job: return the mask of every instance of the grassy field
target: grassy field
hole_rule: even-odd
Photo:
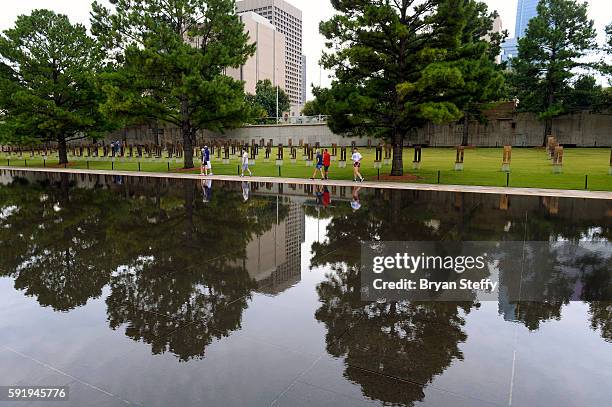
[[[608,174],[610,158],[610,148],[587,148],[565,149],[563,170],[562,174],[553,174],[552,165],[544,150],[539,148],[515,148],[512,152],[512,160],[508,186],[566,189],[585,189],[585,176],[588,176],[588,190],[612,191],[612,176]],[[407,148],[404,152],[404,170],[417,178],[404,182],[427,183],[438,183],[438,171],[440,184],[480,185],[485,186],[506,186],[507,174],[501,171],[503,148],[483,148],[465,149],[464,171],[454,171],[455,150],[451,148],[423,148],[421,167],[418,171],[412,168],[413,150]],[[138,171],[138,161],[124,162],[119,159],[112,164],[109,158],[105,161],[89,161],[85,158],[71,157],[70,168],[110,169]],[[285,159],[280,169],[280,175],[284,177],[310,178],[314,168],[307,166],[301,156],[302,150],[298,149],[298,158],[296,163],[291,163],[289,149],[285,149],[284,155]],[[276,149],[274,149],[269,162],[265,162],[262,148],[260,154],[251,169],[254,175],[265,176],[279,176],[279,167],[275,165]],[[43,167],[43,159],[38,156],[31,157],[27,153],[21,158],[15,155],[8,157],[0,153],[0,165],[39,167]],[[378,169],[374,168],[375,153],[374,149],[360,148],[364,158],[362,165],[362,174],[370,181],[378,178]],[[238,174],[239,158],[233,155],[229,164],[224,164],[214,156],[213,165],[215,174],[233,175]],[[346,168],[338,168],[338,161],[332,161],[329,179],[352,179],[352,164],[348,161]],[[168,160],[164,159],[160,162],[143,159],[140,166],[141,171],[168,172]],[[170,160],[170,171],[175,172],[181,171],[182,163]],[[392,165],[383,165],[379,172],[382,178],[389,174]],[[49,157],[45,164],[49,167],[57,166],[57,157]],[[198,168],[187,172],[199,172]],[[350,160],[350,151],[346,153]]]

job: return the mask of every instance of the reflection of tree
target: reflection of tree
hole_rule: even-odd
[[[579,300],[591,303],[612,298],[612,259],[597,253],[592,245],[552,242],[525,242],[524,247],[517,247],[517,251],[499,252],[500,283],[504,294],[503,300],[514,305],[512,318],[521,322],[531,330],[537,330],[542,321],[561,319],[562,307],[572,300]],[[523,257],[522,261],[516,261]]]
[[[345,377],[361,385],[366,396],[392,404],[411,404],[424,398],[423,386],[398,385],[392,380],[386,380],[375,372],[391,377],[400,377],[426,386],[455,360],[462,357],[457,344],[466,340],[462,316],[475,304],[390,302],[366,304],[361,302],[360,282],[360,241],[429,241],[433,240],[516,241],[527,239],[553,241],[563,237],[586,237],[594,225],[587,221],[552,219],[536,210],[533,214],[503,212],[481,204],[468,205],[463,198],[443,205],[435,201],[420,200],[412,193],[397,193],[385,192],[380,194],[361,194],[362,207],[357,213],[341,208],[329,208],[333,215],[327,229],[327,241],[313,243],[311,266],[332,265],[333,271],[317,289],[321,303],[315,317],[327,326],[327,350],[332,356],[345,358]],[[610,338],[612,310],[610,303],[591,302],[597,290],[609,283],[609,276],[589,270],[582,274],[562,273],[560,266],[568,257],[555,252],[553,246],[527,244],[527,269],[523,282],[530,293],[545,294],[549,301],[522,301],[513,308],[513,318],[522,322],[530,329],[537,329],[542,321],[561,318],[561,307],[572,297],[577,279],[583,279],[584,288],[583,299],[589,301],[593,328],[600,329],[604,338]],[[519,279],[511,279],[504,271],[520,270],[522,246],[519,242],[519,252],[498,253],[501,278],[508,278],[504,289],[516,299],[521,289]],[[605,262],[593,260],[592,264],[609,269]],[[537,273],[543,264],[548,272]]]
[[[472,305],[468,303],[460,304],[444,302],[415,303],[405,302],[365,303],[361,301],[358,267],[339,265],[317,289],[322,304],[316,313],[316,318],[327,326],[327,350],[333,357],[344,357],[346,366],[345,377],[361,386],[365,396],[385,402],[409,405],[424,398],[424,386],[431,382],[435,376],[440,374],[456,359],[463,358],[458,344],[468,339],[462,328],[464,321],[460,313],[469,311]],[[398,384],[372,372],[376,372],[386,376],[401,378],[420,384],[412,386],[402,385],[398,390]]]
[[[426,225],[421,217],[410,214],[410,201],[398,199],[399,194],[394,190],[390,200],[366,198],[361,210],[355,212],[337,211],[327,229],[327,241],[313,243],[311,266],[331,264],[334,271],[316,288],[322,305],[316,312],[316,318],[325,324],[327,329],[326,339],[328,352],[335,357],[343,357],[346,365],[345,377],[361,386],[365,396],[387,403],[409,405],[424,398],[424,387],[445,370],[456,359],[463,358],[458,344],[468,339],[462,328],[464,321],[462,314],[470,311],[474,303],[426,302],[413,302],[403,301],[375,303],[365,303],[361,301],[360,256],[360,242],[375,240],[435,240],[434,231]],[[419,385],[399,385],[388,377],[395,377],[411,381]]]
[[[36,296],[41,305],[50,306],[57,310],[66,311],[85,304],[88,299],[100,296],[102,288],[107,282],[112,269],[118,265],[120,260],[109,247],[109,240],[106,234],[107,220],[112,210],[123,210],[125,206],[120,198],[106,191],[101,191],[94,196],[86,190],[75,190],[68,194],[67,180],[63,179],[59,186],[26,185],[19,183],[0,189],[0,207],[11,207],[15,208],[0,227],[0,274],[14,277],[16,288],[24,290],[27,295]]]
[[[158,227],[141,229],[137,236],[139,248],[135,251],[141,255],[126,266],[126,270],[111,278],[111,294],[107,300],[109,324],[113,329],[127,323],[126,336],[151,344],[154,353],[173,352],[182,360],[204,356],[205,348],[215,338],[226,336],[232,331],[240,328],[241,316],[256,285],[244,267],[236,266],[237,261],[246,258],[245,247],[253,235],[269,229],[276,218],[276,207],[272,199],[251,199],[246,205],[238,194],[213,194],[210,202],[203,204],[197,201],[193,182],[184,182],[181,186],[184,204],[166,212],[166,216]],[[180,334],[171,334],[180,327]]]
[[[591,327],[595,330],[600,330],[602,338],[609,342],[612,342],[612,256],[608,256],[605,260],[600,253],[593,251],[579,257],[575,262],[580,266],[581,272],[581,278],[583,285],[581,299],[589,302],[589,314],[591,318]]]
[[[528,329],[537,331],[542,321],[553,320],[559,320],[561,316],[561,307],[569,302],[572,292],[576,277],[564,273],[559,260],[560,255],[553,246],[543,242],[525,242],[525,244],[517,246],[515,250],[498,253],[501,258],[499,263],[500,275],[500,285],[507,294],[506,300],[516,305],[515,314],[510,318],[523,322]]]
[[[246,245],[253,237],[270,229],[272,222],[281,221],[288,213],[287,205],[277,204],[274,197],[256,197],[244,204],[236,191],[219,191],[206,206],[197,199],[198,184],[191,182],[174,182],[166,193],[160,194],[158,181],[154,180],[144,187],[139,183],[141,195],[129,194],[129,178],[118,188],[94,189],[73,188],[65,178],[58,184],[30,184],[22,180],[0,189],[0,274],[14,277],[16,287],[37,298],[41,305],[64,311],[83,305],[91,298],[99,297],[104,286],[110,282],[111,293],[107,300],[109,325],[114,329],[125,324],[127,336],[151,344],[155,353],[171,351],[183,360],[204,355],[204,349],[214,338],[223,336],[240,327],[241,316],[251,292],[257,286],[240,261],[246,257]],[[170,335],[178,326],[181,330],[181,335]]]
[[[595,330],[600,330],[602,338],[609,342],[612,342],[612,301],[595,301],[589,303],[589,313],[591,317],[591,327]]]

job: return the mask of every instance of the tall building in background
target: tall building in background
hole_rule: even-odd
[[[242,13],[251,11],[264,17],[275,27],[277,31],[285,35],[285,52],[286,74],[284,89],[293,105],[301,105],[302,99],[302,11],[283,0],[243,0],[236,2],[236,9],[238,13]]]
[[[516,20],[515,31],[515,36],[506,40],[502,47],[502,61],[506,61],[517,56],[518,54],[518,39],[523,37],[528,26],[529,21],[533,18],[537,16],[537,6],[540,0],[518,0]]]
[[[249,58],[245,64],[239,68],[230,68],[226,69],[226,74],[235,79],[245,81],[245,93],[255,94],[257,81],[269,79],[273,85],[285,90],[286,82],[286,40],[285,35],[281,33],[265,18],[253,12],[240,13],[240,18],[249,34],[250,42],[257,42],[257,49],[255,55]]]
[[[516,19],[515,34],[515,38],[519,38],[523,37],[527,28],[529,21],[533,18],[537,16],[537,6],[540,0],[518,0],[517,13]]]
[[[302,86],[301,93],[301,104],[303,104],[306,102],[307,94],[307,83],[306,72],[307,64],[306,55],[302,55],[302,74],[301,81],[302,79],[301,88]]]

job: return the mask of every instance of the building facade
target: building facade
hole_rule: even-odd
[[[257,81],[269,79],[273,85],[285,90],[286,82],[286,40],[285,35],[281,33],[265,18],[253,12],[247,12],[239,14],[242,22],[243,22],[245,31],[249,33],[250,42],[253,42],[257,44],[256,54],[249,58],[245,64],[239,68],[227,68],[226,74],[235,79],[245,81],[245,93],[255,94]]]
[[[306,55],[302,55],[302,91],[301,104],[305,104],[307,97],[307,79],[306,75],[307,65]]]
[[[236,9],[238,13],[242,13],[251,11],[265,18],[275,27],[277,31],[285,35],[285,56],[286,72],[284,89],[288,96],[291,104],[302,104],[302,11],[283,0],[244,0],[236,2]]]
[[[502,47],[502,61],[506,61],[517,56],[518,54],[518,40],[524,36],[528,26],[529,21],[533,18],[537,16],[537,6],[540,0],[518,0],[515,28],[515,36],[506,40]]]

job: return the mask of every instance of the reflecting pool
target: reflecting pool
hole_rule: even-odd
[[[612,252],[612,201],[495,195],[268,184],[251,182],[195,181],[178,179],[32,173],[3,170],[0,179],[0,386],[19,385],[69,386],[70,401],[32,405],[85,406],[349,406],[372,405],[431,406],[605,406],[612,400]],[[579,257],[571,282],[555,273],[536,274],[516,285],[501,278],[497,301],[431,302],[386,301],[364,302],[361,297],[361,242],[365,241],[502,241],[526,243],[547,241],[596,242],[609,250],[600,255]],[[516,301],[518,292],[548,292],[547,301]],[[500,264],[500,274],[514,263],[511,256]],[[0,401],[0,406],[28,405]]]

